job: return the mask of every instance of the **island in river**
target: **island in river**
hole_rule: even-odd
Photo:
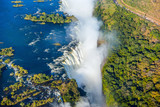
[[[61,47],[69,44],[72,40],[66,33],[66,28],[69,27],[69,23],[71,22],[73,17],[65,15],[61,12],[58,12],[59,6],[59,0],[49,1],[41,3],[36,2],[30,1],[23,1],[23,6],[19,8],[15,8],[11,5],[19,5],[20,2],[16,1],[13,2],[9,1],[0,1],[0,15],[7,15],[7,18],[2,18],[1,28],[0,45],[0,80],[2,84],[0,84],[0,106],[4,107],[9,106],[18,107],[16,106],[28,107],[41,106],[45,106],[49,107],[55,104],[60,104],[66,102],[70,102],[73,106],[77,100],[78,101],[81,95],[81,92],[77,85],[76,80],[68,78],[64,70],[60,70],[56,71],[58,67],[56,65],[55,69],[51,69],[48,65],[49,63],[53,63],[53,60],[61,56],[63,53],[58,51]],[[43,20],[37,22],[39,23],[43,22],[47,24],[41,25],[34,22],[28,20],[24,20],[26,14],[37,17],[37,20],[40,16]],[[55,25],[50,19],[54,20],[56,21]],[[65,22],[60,21],[61,18]],[[54,70],[54,73],[50,72]]]
[[[56,14],[47,14],[44,12],[40,13],[39,12],[39,16],[34,16],[36,15],[32,16],[31,14],[28,15],[27,13],[26,16],[23,18],[26,20],[30,20],[34,22],[43,22],[40,24],[45,24],[45,22],[51,22],[55,24],[57,23],[61,24],[66,23],[70,23],[74,21],[78,21],[77,20],[74,16],[67,16],[59,15],[58,13]]]
[[[16,105],[20,103],[21,106],[30,107],[36,107],[40,106],[56,101],[59,103],[64,102],[70,102],[73,106],[75,103],[75,102],[79,100],[80,96],[80,92],[79,92],[77,84],[75,80],[73,79],[59,80],[55,80],[53,76],[49,76],[45,74],[39,73],[40,74],[35,74],[32,76],[28,76],[28,71],[26,70],[22,67],[21,66],[10,63],[10,59],[7,58],[10,57],[14,55],[14,51],[11,46],[10,48],[1,49],[0,54],[0,74],[2,71],[6,71],[2,68],[6,67],[8,68],[9,67],[14,70],[14,73],[10,74],[10,76],[13,76],[19,81],[9,86],[4,88],[4,90],[3,90],[6,95],[6,97],[3,97],[2,101],[1,102],[1,106],[12,106]],[[38,97],[40,93],[48,93],[48,90],[51,92],[53,91],[54,93],[55,91],[59,94],[57,96],[53,96],[46,98],[48,99],[43,99],[33,100],[33,101],[29,103],[27,102],[24,103],[25,100],[31,97]],[[48,87],[48,89],[47,89],[43,88],[46,87]]]

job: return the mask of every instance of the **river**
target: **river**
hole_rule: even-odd
[[[6,48],[11,47],[15,50],[14,54],[16,54],[10,59],[15,61],[14,62],[14,63],[21,66],[29,71],[29,75],[40,73],[44,73],[48,75],[51,75],[51,70],[47,64],[53,62],[53,60],[60,56],[64,53],[58,51],[58,49],[65,45],[68,45],[72,39],[71,38],[71,37],[66,34],[66,28],[68,28],[69,24],[59,24],[47,23],[44,25],[37,24],[37,23],[25,20],[24,19],[25,14],[34,14],[40,12],[45,12],[49,14],[57,12],[62,15],[62,12],[58,11],[59,7],[59,0],[47,1],[48,2],[38,3],[34,2],[30,0],[23,1],[24,7],[21,7],[15,8],[11,6],[13,5],[10,0],[0,0],[0,18],[1,16],[0,25],[0,42],[3,42],[3,44],[0,44],[0,48]],[[5,87],[15,83],[16,81],[15,77],[10,77],[9,74],[14,71],[13,70],[8,68],[3,72],[1,77],[0,78],[0,92],[1,98],[3,95],[3,90]],[[60,42],[61,46],[56,46],[52,44]]]

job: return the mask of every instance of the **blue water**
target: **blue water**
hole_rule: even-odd
[[[60,24],[46,23],[45,25],[41,25],[34,22],[24,20],[23,17],[24,19],[25,14],[33,14],[37,12],[39,7],[40,10],[41,8],[41,12],[45,12],[49,14],[56,12],[59,8],[59,0],[48,1],[43,3],[34,3],[33,0],[23,0],[24,7],[20,7],[16,8],[12,7],[12,5],[11,0],[0,0],[0,42],[4,42],[4,44],[0,44],[0,48],[6,48],[11,47],[15,50],[14,54],[16,54],[10,59],[14,60],[15,59],[14,63],[23,67],[29,71],[29,74],[45,73],[49,75],[51,74],[51,70],[46,64],[51,62],[58,57],[62,55],[62,53],[57,51],[61,46],[55,46],[52,44],[56,43],[60,43],[63,47],[63,45],[67,45],[71,40],[71,38],[70,37],[66,35],[66,28],[70,25],[68,24]],[[15,83],[16,81],[14,77],[10,77],[9,74],[14,71],[10,70],[12,69],[8,69],[3,72],[1,77],[0,78],[0,95],[3,95],[2,89],[8,86]],[[37,41],[34,45],[30,45],[32,41]],[[45,52],[45,48],[49,50],[49,52]],[[58,13],[62,14],[61,12]]]

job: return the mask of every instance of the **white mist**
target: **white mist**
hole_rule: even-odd
[[[102,92],[102,82],[101,69],[101,65],[106,56],[107,51],[106,44],[99,47],[97,46],[97,42],[100,34],[99,30],[100,28],[100,24],[98,21],[93,15],[94,6],[96,1],[94,0],[62,0],[63,10],[64,12],[75,16],[78,20],[78,24],[75,30],[73,26],[73,32],[74,38],[76,38],[80,43],[80,45],[78,47],[81,53],[82,51],[83,55],[83,58],[78,68],[70,71],[68,71],[70,75],[70,77],[76,79],[77,82],[79,87],[83,87],[84,89],[87,93],[87,100],[85,99],[84,101],[84,99],[77,103],[77,107],[101,107],[105,106],[105,105]],[[77,29],[78,27],[78,31]]]

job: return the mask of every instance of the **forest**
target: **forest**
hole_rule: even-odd
[[[118,40],[118,46],[112,47],[111,52],[108,57],[105,64],[102,72],[103,76],[103,91],[106,97],[106,102],[108,106],[114,106],[131,107],[137,106],[146,107],[151,106],[156,107],[160,106],[160,48],[160,28],[152,23],[126,10],[125,8],[117,6],[112,0],[102,1],[97,3],[97,6],[95,10],[95,14],[99,19],[103,21],[103,26],[100,28],[105,32],[116,32],[116,37]]]

